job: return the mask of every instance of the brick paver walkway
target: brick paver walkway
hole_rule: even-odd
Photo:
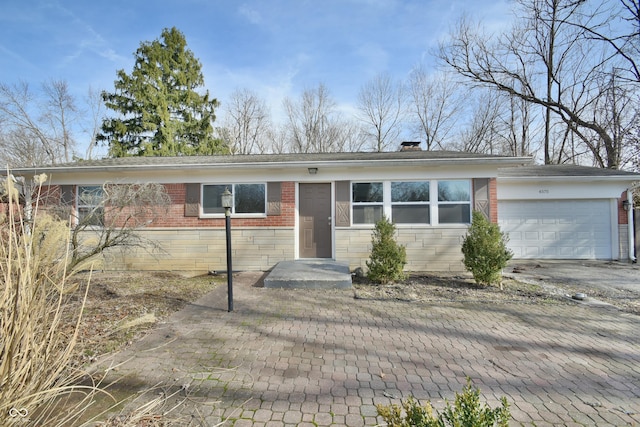
[[[234,281],[235,312],[227,313],[226,286],[221,287],[169,318],[167,322],[117,356],[114,363],[122,363],[108,378],[128,375],[135,383],[160,384],[168,391],[182,389],[175,397],[183,403],[169,415],[181,418],[184,425],[213,426],[225,420],[228,426],[279,426],[378,425],[375,404],[397,403],[410,395],[430,401],[439,410],[463,388],[467,376],[481,389],[482,399],[494,407],[502,395],[508,397],[514,425],[620,426],[640,424],[640,318],[613,310],[567,304],[527,305],[517,304],[447,305],[354,299],[351,290],[326,291],[265,289],[253,285],[261,275],[243,272]]]

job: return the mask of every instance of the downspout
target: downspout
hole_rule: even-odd
[[[637,259],[634,253],[635,251],[634,221],[634,216],[633,195],[631,190],[627,188],[627,200],[629,203],[629,209],[627,212],[628,224],[628,249],[629,259],[632,263],[636,263]]]

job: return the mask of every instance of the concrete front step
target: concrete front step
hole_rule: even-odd
[[[267,276],[264,280],[264,288],[296,288],[319,289],[339,289],[350,288],[352,285],[351,275],[348,264],[330,260],[298,260],[294,261],[283,261],[277,264]]]

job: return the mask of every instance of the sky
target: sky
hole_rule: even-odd
[[[420,64],[435,70],[432,52],[463,14],[482,21],[489,29],[507,26],[511,17],[509,0],[182,0],[0,0],[0,82],[7,84],[25,82],[36,88],[46,80],[65,80],[76,99],[84,98],[89,89],[112,91],[117,70],[132,71],[135,60],[134,54],[141,42],[159,39],[163,28],[177,27],[186,37],[187,46],[201,62],[206,89],[223,104],[235,89],[249,89],[264,99],[276,117],[281,113],[283,98],[298,98],[303,91],[324,84],[340,108],[346,111],[355,109],[359,88],[378,74],[386,73],[399,80],[405,80],[412,68]]]

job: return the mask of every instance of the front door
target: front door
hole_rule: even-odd
[[[299,186],[299,195],[300,199],[299,208],[299,226],[300,258],[332,258],[331,208],[331,183],[301,184]]]

